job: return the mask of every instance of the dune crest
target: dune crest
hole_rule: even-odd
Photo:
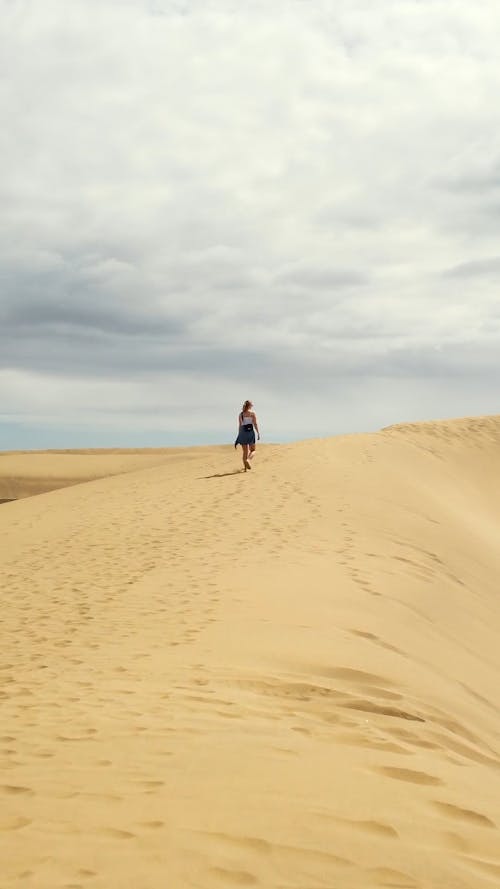
[[[123,889],[257,887],[299,889],[379,889],[484,889],[500,885],[500,679],[499,632],[500,416],[392,426],[380,432],[260,448],[252,473],[241,473],[232,447],[148,455],[157,465],[125,464],[123,454],[107,454],[106,476],[0,506],[2,617],[2,744],[0,886],[5,887]],[[68,477],[63,455],[52,454],[51,481]],[[43,477],[25,454],[22,478]]]

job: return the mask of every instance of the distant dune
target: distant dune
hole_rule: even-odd
[[[25,498],[0,506],[2,612],[0,846],[0,888],[219,889],[252,886],[271,889],[497,889],[500,885],[500,416],[393,426],[379,432],[260,448],[252,472],[239,473],[240,456],[231,448],[0,455],[0,498]]]
[[[9,500],[22,498],[100,478],[112,476],[179,460],[196,459],[199,454],[205,452],[205,448],[152,448],[150,449],[95,449],[28,451],[10,451],[0,452],[0,500]]]

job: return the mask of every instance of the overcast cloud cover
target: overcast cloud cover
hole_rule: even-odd
[[[0,448],[177,444],[231,441],[241,400],[254,399],[266,441],[372,429],[403,420],[498,412],[500,321],[500,122],[499,3],[491,0],[315,0],[1,0],[0,255]]]

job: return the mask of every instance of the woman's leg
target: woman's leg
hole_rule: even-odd
[[[254,444],[249,445],[250,451],[248,458],[250,462],[253,458],[255,454],[256,449],[256,445]]]
[[[248,460],[248,448],[249,446],[245,444],[242,445],[243,457],[243,463],[245,470],[245,472],[249,465]]]

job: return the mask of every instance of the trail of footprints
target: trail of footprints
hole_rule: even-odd
[[[217,480],[217,487],[200,489],[200,500],[182,499],[182,483],[169,482],[173,499],[182,505],[173,513],[157,475],[145,474],[129,492],[130,513],[122,515],[123,493],[117,480],[117,490],[96,513],[89,527],[76,509],[59,535],[57,553],[43,530],[43,509],[34,517],[28,550],[2,566],[1,587],[16,598],[16,621],[6,612],[0,617],[7,640],[0,676],[0,695],[8,705],[6,721],[15,727],[18,717],[23,729],[0,737],[0,753],[5,772],[0,794],[6,800],[32,799],[40,792],[76,799],[84,793],[80,782],[37,788],[11,778],[26,761],[51,762],[57,746],[58,769],[71,768],[76,744],[85,762],[92,763],[92,739],[108,729],[105,719],[109,706],[120,701],[121,717],[111,728],[117,737],[157,731],[166,737],[179,729],[168,715],[168,705],[180,697],[194,715],[183,727],[184,732],[201,733],[204,707],[228,720],[244,719],[247,713],[258,713],[286,724],[290,733],[332,737],[338,742],[402,756],[402,766],[390,764],[373,767],[383,777],[432,792],[431,808],[450,824],[446,842],[481,872],[499,876],[500,863],[474,858],[459,830],[461,824],[488,831],[497,831],[497,824],[485,814],[448,800],[443,779],[408,765],[413,752],[432,748],[437,756],[449,754],[470,762],[500,766],[499,756],[444,714],[410,706],[394,682],[385,677],[337,666],[318,682],[277,677],[241,679],[206,676],[202,663],[191,667],[191,677],[166,691],[153,682],[147,695],[140,683],[151,680],[148,664],[156,648],[189,646],[217,615],[220,595],[216,578],[217,569],[251,556],[256,546],[266,555],[276,557],[295,540],[300,548],[307,525],[321,516],[321,503],[295,481],[273,475],[273,504],[266,505],[264,495],[258,514],[249,509],[242,477]],[[251,860],[269,854],[311,882],[331,867],[354,868],[354,861],[313,849],[272,846],[262,838],[206,834],[207,852],[213,859],[214,847],[233,848],[249,856],[248,866],[232,869],[212,866],[211,879],[219,885],[251,885],[258,882]],[[337,542],[338,555],[357,586],[369,595],[380,595],[368,572],[357,567],[358,550],[348,505],[340,496],[337,507],[344,539]],[[160,760],[156,769],[136,768],[123,792],[153,799],[163,789]],[[103,835],[124,843],[165,828],[165,820],[157,816],[137,821],[136,831],[113,825],[99,827]],[[413,877],[380,866],[367,875],[375,885],[420,889]],[[346,822],[347,828],[393,840],[399,836],[394,825],[375,821]],[[351,628],[353,638],[402,654],[392,643],[361,628]],[[130,663],[115,667],[114,678],[109,676],[109,663],[119,663],[120,642],[138,637]],[[14,833],[29,828],[32,819],[23,815],[7,816],[0,822],[0,830]],[[53,682],[53,696],[44,702],[45,726],[40,733],[37,686]],[[82,886],[97,873],[81,867],[67,885]],[[102,727],[88,726],[88,697],[100,689],[92,708]],[[236,554],[225,544],[237,524],[243,531]],[[103,782],[101,797],[113,805],[112,782]],[[98,765],[104,775],[113,769],[113,760],[102,759]],[[439,557],[423,551],[418,556],[436,565]],[[61,760],[60,741],[68,746],[67,760]],[[319,542],[318,550],[330,551],[332,541]],[[61,663],[69,673],[67,683],[58,673]],[[167,568],[167,580],[154,584],[155,572],[163,576]],[[135,705],[135,690],[140,687],[141,706]],[[161,755],[167,760],[172,755],[166,743]],[[231,688],[237,686],[239,699],[232,700]],[[144,705],[148,712],[147,724],[142,724]],[[257,497],[261,496],[256,479],[252,481]],[[294,749],[280,742],[283,754]],[[420,560],[414,567],[425,576]],[[54,640],[54,622],[60,634]],[[48,564],[46,546],[52,547]]]
[[[109,611],[114,624],[114,632],[126,634],[132,628],[135,602],[126,601],[130,590],[158,569],[171,573],[173,580],[159,587],[155,599],[146,602],[143,617],[157,608],[176,617],[170,623],[177,626],[180,620],[191,621],[193,633],[206,618],[205,603],[216,603],[215,584],[211,579],[220,566],[235,556],[226,555],[225,536],[239,522],[244,530],[236,559],[250,551],[255,539],[263,548],[271,536],[271,551],[278,554],[284,544],[281,537],[300,530],[300,522],[294,530],[281,514],[273,521],[273,509],[254,520],[244,499],[238,500],[237,493],[224,490],[215,498],[212,491],[200,489],[200,497],[194,504],[186,497],[183,505],[179,490],[173,490],[172,499],[181,502],[181,507],[171,514],[165,493],[154,484],[146,485],[146,479],[140,489],[128,491],[129,502],[137,498],[132,511],[133,522],[129,515],[121,516],[123,492],[118,490],[116,500],[98,504],[90,526],[75,513],[61,531],[55,554],[50,540],[44,536],[42,511],[35,519],[30,546],[22,553],[17,553],[11,570],[3,566],[2,588],[16,598],[16,608],[9,621],[2,616],[11,647],[21,658],[27,637],[43,645],[45,626],[54,631],[54,616],[56,612],[62,637],[54,643],[62,647],[74,644],[73,635],[82,633],[82,625],[88,623],[96,641]],[[198,599],[196,608],[189,607],[194,596]],[[277,508],[281,510],[286,500],[286,493]],[[51,547],[50,561],[46,554],[47,544]],[[265,531],[258,533],[261,519]],[[30,651],[29,657],[37,656],[37,652]],[[185,633],[180,641],[188,641]],[[173,601],[177,590],[178,602]]]
[[[336,494],[336,510],[340,531],[340,536],[335,549],[339,563],[346,569],[354,584],[363,592],[374,597],[386,596],[379,584],[375,584],[373,577],[375,572],[380,576],[401,578],[405,576],[415,578],[421,584],[429,585],[435,583],[438,576],[464,587],[464,582],[453,573],[442,559],[435,553],[422,547],[416,546],[413,541],[400,535],[395,531],[385,531],[384,554],[366,550],[360,541],[357,529],[359,518],[348,498],[348,493],[356,478],[357,468],[355,465],[344,471],[343,479],[344,483]],[[373,455],[380,443],[375,440],[365,447],[363,463],[370,464],[375,460]],[[436,524],[436,520],[426,514],[415,512],[423,523]],[[397,599],[399,606],[410,608],[409,604]],[[369,500],[362,510],[369,510]],[[392,553],[388,558],[387,549]]]
[[[45,499],[31,501],[32,518],[17,538],[18,548],[10,553],[8,546],[0,570],[0,585],[7,597],[0,618],[3,642],[0,670],[0,695],[4,702],[6,724],[23,724],[23,739],[14,739],[4,754],[8,769],[32,756],[51,758],[51,723],[56,738],[76,739],[86,718],[89,695],[94,695],[93,710],[98,719],[118,700],[123,700],[123,722],[134,715],[134,693],[151,674],[149,663],[155,651],[189,645],[217,615],[220,595],[216,571],[250,556],[257,542],[261,555],[277,556],[293,537],[299,538],[306,519],[295,506],[305,495],[298,485],[273,476],[277,497],[270,504],[261,484],[264,505],[259,511],[249,510],[244,477],[220,478],[215,484],[200,480],[199,495],[193,499],[191,479],[187,487],[166,468],[164,483],[160,469],[139,473],[134,480],[108,479],[102,492],[96,483],[80,487],[73,507],[66,510],[65,521],[49,533]],[[110,678],[110,664],[120,661],[120,645],[127,640],[129,661]],[[45,751],[30,743],[29,728],[39,726]],[[238,526],[242,535],[236,552],[226,541]],[[38,688],[51,692],[39,699]]]
[[[411,757],[423,750],[433,750],[436,764],[451,753],[461,756],[461,765],[486,762],[500,769],[500,756],[486,748],[482,739],[447,714],[431,706],[409,710],[400,706],[404,696],[395,682],[387,677],[350,668],[329,666],[317,682],[282,676],[256,676],[236,679],[232,676],[205,676],[200,671],[194,681],[199,684],[199,694],[193,694],[193,682],[184,689],[185,697],[198,712],[204,708],[228,719],[245,720],[252,716],[280,722],[276,751],[281,755],[297,755],[293,740],[287,747],[283,733],[284,725],[289,732],[373,750],[383,759],[384,751],[391,755],[390,763],[370,766],[371,770],[385,779],[409,785],[418,793],[420,788],[425,791],[424,805],[442,818],[443,830],[435,836],[437,850],[442,844],[456,852],[460,862],[485,873],[500,873],[500,859],[479,857],[465,837],[460,834],[460,825],[490,832],[498,832],[498,824],[486,814],[447,798],[447,782],[438,774],[433,774],[411,765]],[[272,853],[275,864],[283,857],[283,872],[303,873],[312,878],[340,865],[355,870],[358,862],[340,859],[332,853],[330,860],[319,850],[276,846],[259,837],[251,838],[206,834],[207,856],[212,860],[217,854],[217,846],[247,849],[249,861],[248,869],[228,871],[227,880],[239,873],[258,881],[258,870],[255,866],[255,854],[268,857]],[[343,827],[391,840],[400,838],[396,826],[383,821],[344,821],[328,812],[317,812],[315,818],[331,823],[333,832]],[[430,889],[408,874],[381,866],[365,872],[366,885],[394,886],[411,886],[415,889]],[[394,754],[401,758],[401,764],[394,765]],[[445,831],[446,821],[451,826]]]

